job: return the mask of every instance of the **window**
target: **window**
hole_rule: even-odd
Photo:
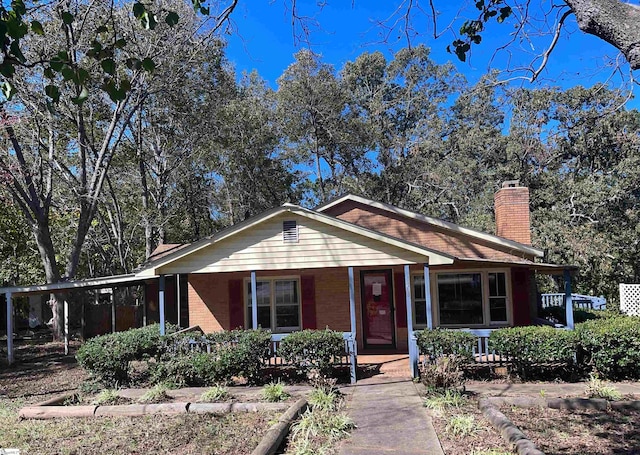
[[[466,324],[475,325],[483,324],[484,320],[483,311],[483,300],[482,277],[481,273],[467,273],[463,274],[444,274],[438,275],[437,285],[438,287],[438,299],[440,318],[440,323],[444,325],[462,325]]]
[[[258,310],[258,325],[263,328],[270,329],[275,332],[289,332],[300,329],[300,310],[299,287],[299,280],[295,279],[270,279],[256,281],[256,290]],[[246,306],[247,310],[246,315],[247,327],[251,327],[252,317],[252,301],[251,282],[246,280]]]
[[[425,287],[424,275],[417,275],[413,277],[414,314],[414,323],[416,327],[426,327],[427,323]]]
[[[507,322],[507,301],[506,280],[505,273],[499,272],[493,272],[488,274],[489,286],[489,304],[490,322]]]

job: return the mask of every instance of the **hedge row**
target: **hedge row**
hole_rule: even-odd
[[[189,333],[175,334],[175,327],[167,327],[167,336],[160,336],[158,324],[146,327],[96,337],[86,342],[79,350],[77,356],[79,364],[89,372],[92,378],[110,387],[132,383],[131,362],[146,362],[149,379],[153,382],[168,382],[182,386],[204,386],[230,382],[233,377],[244,377],[250,382],[258,382],[270,353],[270,332],[263,330],[233,330],[204,335]],[[315,369],[324,375],[330,374],[332,368],[344,352],[344,342],[341,333],[328,330],[305,330],[288,335],[280,344],[277,354],[303,374]]]
[[[607,315],[606,318],[593,319],[576,325],[575,331],[557,329],[547,326],[535,326],[499,329],[492,332],[489,339],[489,349],[508,359],[508,364],[513,372],[526,379],[543,376],[552,369],[562,376],[573,377],[577,374],[585,376],[592,372],[597,372],[604,380],[640,379],[640,318],[634,317]],[[442,329],[420,331],[417,337],[420,352],[429,355],[433,358],[444,355],[456,355],[468,362],[473,360],[471,354],[476,337],[466,332]]]

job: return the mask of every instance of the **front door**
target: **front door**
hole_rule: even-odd
[[[392,298],[392,275],[390,270],[384,271],[363,271],[361,272],[364,343],[366,347],[394,347],[393,303]]]

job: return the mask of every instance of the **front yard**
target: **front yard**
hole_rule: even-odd
[[[48,344],[37,347],[19,347],[17,354],[21,362],[11,369],[0,370],[0,448],[19,448],[23,453],[36,454],[163,454],[168,453],[191,454],[249,454],[280,413],[261,412],[257,413],[232,413],[221,416],[197,415],[126,417],[107,417],[83,419],[29,420],[18,421],[18,412],[23,406],[40,402],[64,392],[76,390],[86,378],[84,371],[77,365],[72,357],[61,356],[62,348],[59,344]]]

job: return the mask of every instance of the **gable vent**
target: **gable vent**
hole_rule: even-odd
[[[299,239],[298,238],[298,230],[297,221],[283,221],[283,243],[297,243]]]

